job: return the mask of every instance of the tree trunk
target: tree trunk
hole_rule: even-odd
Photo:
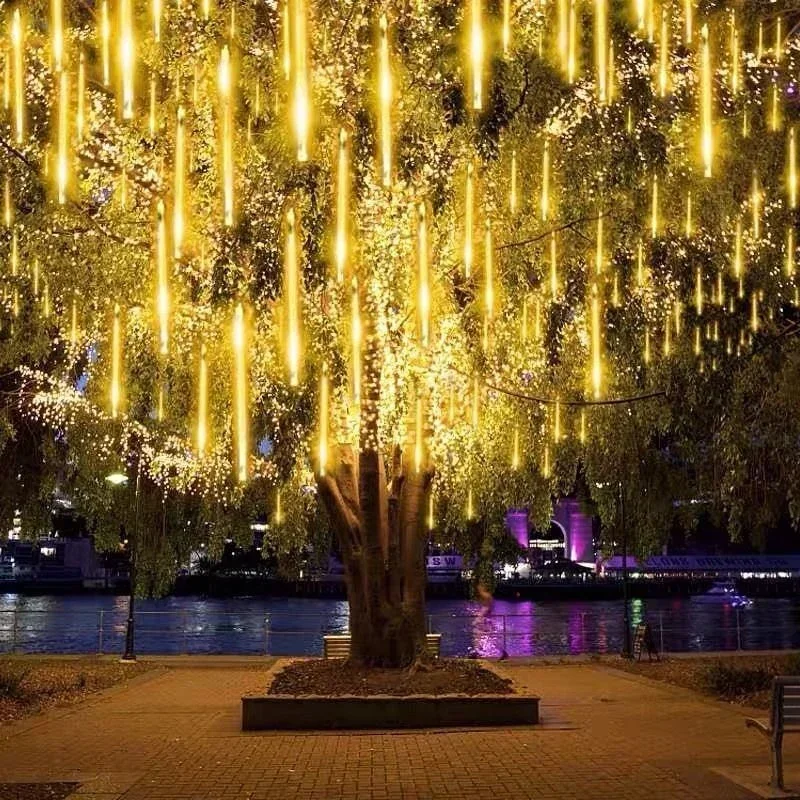
[[[426,537],[424,515],[432,474],[430,470],[403,470],[400,448],[394,454],[391,479],[388,483],[382,456],[374,450],[362,450],[357,457],[351,445],[338,447],[336,467],[317,481],[342,553],[350,614],[351,661],[368,666],[407,667],[428,660],[425,645],[425,561]]]

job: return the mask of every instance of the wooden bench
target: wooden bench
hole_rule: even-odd
[[[351,637],[348,633],[343,635],[323,635],[324,651],[324,658],[328,659],[339,658],[345,659],[349,657]],[[426,635],[426,644],[428,652],[432,657],[438,659],[440,655],[440,648],[442,635],[437,633],[430,633]]]
[[[800,733],[800,676],[778,676],[773,679],[770,715],[769,721],[749,718],[745,720],[746,726],[755,728],[767,737],[770,743],[772,762],[772,771],[771,786],[783,790],[783,771],[782,746],[784,734]]]

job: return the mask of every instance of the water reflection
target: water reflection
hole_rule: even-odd
[[[141,653],[218,653],[312,655],[321,653],[323,634],[348,631],[348,609],[345,601],[325,599],[249,598],[215,599],[181,597],[137,602],[137,651]],[[623,640],[622,602],[563,602],[497,601],[490,616],[481,616],[481,605],[470,601],[432,600],[427,607],[429,629],[443,634],[442,648],[445,655],[518,656],[620,652]],[[800,644],[800,600],[756,600],[749,609],[702,605],[684,599],[673,598],[661,600],[631,600],[630,623],[649,622],[657,641],[668,651],[797,648]],[[102,595],[34,596],[0,594],[0,651],[95,653],[120,651],[123,645],[128,598]]]

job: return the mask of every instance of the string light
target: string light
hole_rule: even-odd
[[[604,262],[604,224],[603,226],[604,214],[601,207],[598,211],[596,223],[596,233],[595,262],[596,274],[599,275],[603,272]]]
[[[542,168],[541,211],[542,221],[547,221],[550,214],[550,150],[549,139],[545,138],[543,147]]]
[[[359,406],[361,399],[361,388],[362,376],[361,355],[363,335],[360,311],[358,280],[354,275],[352,282],[351,293],[351,337],[352,371],[352,394],[354,406]]]
[[[472,110],[481,110],[483,105],[483,69],[484,47],[481,8],[481,0],[470,0],[471,4],[470,27],[470,60],[472,79]]]
[[[3,214],[4,224],[6,228],[11,228],[13,220],[13,207],[11,197],[11,182],[10,177],[6,174],[4,182],[4,197]]]
[[[586,414],[585,409],[581,409],[580,416],[579,441],[583,446],[586,442],[587,427],[586,422]]]
[[[577,21],[576,0],[570,0],[569,9],[569,31],[567,67],[567,75],[569,83],[574,83],[576,79],[577,69],[577,62],[576,51],[578,46],[577,37]]]
[[[493,251],[492,230],[491,220],[487,219],[485,223],[485,260],[484,267],[485,271],[484,280],[485,281],[484,288],[485,310],[487,322],[491,322],[494,316],[494,306],[495,304],[494,285]]]
[[[14,11],[11,28],[11,39],[13,55],[14,91],[14,126],[16,145],[24,144],[25,132],[24,118],[25,120],[24,71],[23,53],[24,43],[24,31],[20,11],[18,7]]]
[[[185,115],[183,107],[179,106],[177,112],[175,139],[174,174],[173,238],[173,254],[176,259],[182,259],[185,222],[184,216],[185,198],[185,140],[184,119]]]
[[[330,413],[329,406],[330,401],[329,396],[329,382],[327,362],[323,362],[320,380],[320,391],[319,412],[320,416],[319,425],[318,460],[318,469],[321,476],[325,476],[328,465],[329,459],[329,417]]]
[[[208,441],[208,390],[207,357],[206,345],[203,342],[200,347],[200,351],[198,377],[198,412],[196,437],[197,441],[197,450],[198,454],[201,458],[205,455]]]
[[[108,6],[108,0],[102,0],[100,20],[100,31],[102,58],[102,63],[103,85],[107,88],[110,84],[110,48],[111,30]]]
[[[658,180],[658,176],[654,174],[652,181],[651,206],[651,235],[653,239],[657,238],[659,231],[659,203]]]
[[[503,11],[502,18],[502,38],[503,54],[504,58],[508,58],[510,53],[511,29],[511,5],[510,0],[503,0],[502,7]]]
[[[684,16],[684,45],[690,45],[693,39],[694,2],[694,0],[684,0],[683,4]]]
[[[552,231],[550,238],[550,286],[551,294],[554,300],[556,299],[559,290],[558,277],[557,254],[556,245],[556,236],[555,231]]]
[[[235,428],[236,468],[237,478],[240,483],[247,481],[249,472],[248,466],[249,452],[248,392],[247,359],[247,347],[243,305],[239,302],[234,310],[232,339],[234,355],[235,383],[234,408],[235,418]]]
[[[790,225],[787,230],[786,249],[786,259],[785,264],[787,277],[793,277],[795,273],[795,249],[794,228]]]
[[[415,431],[414,454],[415,470],[417,473],[421,472],[423,461],[424,436],[423,431],[423,405],[421,393],[418,392],[415,401]]]
[[[424,203],[419,203],[418,208],[417,238],[418,242],[418,292],[417,303],[420,343],[422,347],[428,347],[430,338],[430,322],[431,304],[429,278],[429,266],[427,233],[426,210]]]
[[[115,303],[113,314],[112,329],[111,352],[111,372],[110,395],[110,406],[112,419],[117,419],[120,413],[121,393],[121,361],[122,357],[121,346],[120,313],[120,306]]]
[[[152,0],[153,33],[153,39],[156,44],[160,43],[161,39],[161,28],[162,6],[162,0]]]
[[[661,14],[661,20],[659,44],[659,96],[663,98],[667,95],[668,81],[669,38],[668,25],[669,22],[666,7],[662,7]]]
[[[119,39],[119,48],[120,69],[122,85],[122,119],[127,120],[133,119],[134,111],[135,49],[133,19],[132,0],[120,0],[119,23],[120,28]]]
[[[594,399],[599,399],[601,394],[602,382],[601,329],[601,320],[600,301],[597,284],[594,284],[592,288],[591,305],[591,357],[592,361],[591,374],[591,384]]]
[[[387,188],[392,185],[392,150],[391,113],[393,97],[392,77],[389,60],[388,23],[385,14],[380,17],[379,34],[379,107],[381,154],[381,175],[382,185]]]
[[[169,336],[170,299],[166,231],[165,210],[163,201],[159,200],[157,204],[157,226],[156,251],[158,282],[157,293],[157,304],[159,324],[159,336],[160,352],[162,356],[168,354]]]
[[[607,18],[607,0],[595,0],[594,6],[595,10],[595,32],[594,39],[596,80],[598,101],[603,105],[608,101],[607,91],[607,67],[608,45]]]
[[[511,159],[510,190],[509,197],[509,207],[512,215],[516,213],[518,200],[517,195],[517,165],[516,150],[512,150]]]
[[[794,125],[789,128],[788,139],[788,161],[787,190],[789,205],[789,209],[797,209],[797,203],[798,182],[797,177],[797,151],[795,127]]]
[[[57,167],[56,171],[58,203],[62,205],[66,204],[69,164],[69,96],[68,75],[66,71],[61,71],[59,78],[58,128]]]
[[[473,166],[471,161],[467,164],[466,173],[465,200],[464,235],[463,255],[465,278],[471,277],[473,260],[474,200],[473,173]]]
[[[712,114],[712,75],[708,27],[705,23],[701,30],[701,151],[705,177],[709,179],[712,175],[713,147]]]
[[[335,250],[335,259],[338,283],[343,283],[346,270],[348,254],[348,243],[349,187],[349,175],[347,145],[348,136],[346,131],[343,127],[339,132],[337,178],[336,219]]]
[[[757,243],[760,238],[760,230],[761,214],[762,198],[759,179],[756,171],[754,169],[752,178],[751,195],[752,227],[752,236]]]
[[[511,466],[514,471],[518,470],[520,465],[520,440],[519,423],[515,422],[513,433],[512,451]]]
[[[62,71],[64,64],[64,42],[63,13],[62,0],[51,0],[51,22],[53,70],[57,73]]]
[[[233,138],[232,80],[229,49],[226,45],[222,48],[218,72],[218,83],[220,103],[221,130],[220,143],[222,154],[222,165],[223,215],[224,224],[229,227],[233,225],[234,213]]]
[[[291,27],[293,48],[291,61],[294,71],[293,91],[293,118],[297,152],[297,161],[302,162],[308,161],[308,141],[310,125],[310,98],[308,72],[307,45],[306,26],[307,22],[305,0],[291,0],[293,5],[292,23]]]
[[[686,205],[685,238],[691,238],[693,233],[692,200],[692,195],[691,191],[687,191]]]
[[[85,135],[86,125],[85,99],[86,93],[85,55],[82,49],[79,55],[78,70],[77,97],[76,122],[76,137],[78,144],[82,143]]]
[[[290,386],[298,386],[301,354],[300,339],[300,281],[298,260],[296,222],[294,209],[290,208],[287,212],[286,219],[286,241],[284,279],[284,294],[286,310],[287,335],[286,344],[286,355]]]
[[[558,30],[557,47],[562,70],[565,74],[568,70],[569,26],[569,21],[568,0],[557,0]]]

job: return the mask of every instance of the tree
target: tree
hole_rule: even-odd
[[[75,486],[98,486],[103,469],[121,459],[166,496],[197,504],[198,520],[248,519],[269,504],[275,539],[297,545],[320,497],[344,558],[355,660],[371,665],[407,665],[424,658],[425,548],[436,529],[461,542],[497,537],[507,507],[526,505],[541,524],[549,518],[551,495],[572,489],[580,467],[606,521],[615,513],[602,487],[625,480],[633,517],[657,539],[672,513],[677,487],[694,492],[720,436],[718,390],[741,380],[750,346],[779,332],[788,304],[795,301],[796,182],[792,77],[800,59],[788,1],[778,31],[777,4],[749,3],[738,16],[708,4],[693,28],[677,9],[643,6],[640,20],[619,2],[541,7],[525,3],[437,2],[417,4],[186,2],[174,3],[36,1],[5,9],[10,38],[2,167],[7,177],[6,231],[9,253],[0,359],[21,383],[8,401],[66,443]],[[774,45],[758,45],[758,21]],[[479,518],[489,538],[471,535]]]

